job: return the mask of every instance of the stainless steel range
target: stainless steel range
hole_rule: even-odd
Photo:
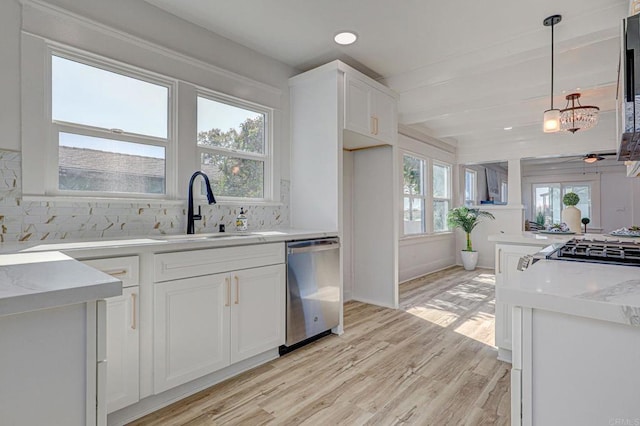
[[[582,239],[574,238],[563,244],[554,244],[546,247],[542,250],[534,255],[528,255],[519,259],[517,269],[521,271],[526,269],[534,263],[541,259],[597,263],[601,263],[619,265],[640,266],[640,241],[599,240],[597,239]]]
[[[555,260],[559,260],[603,263],[625,265],[640,266],[640,242],[632,241],[607,240],[587,239],[576,239],[574,238],[550,253],[545,255],[546,259]]]

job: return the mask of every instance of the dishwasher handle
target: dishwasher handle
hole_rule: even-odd
[[[340,243],[336,240],[326,240],[322,241],[302,242],[298,244],[289,244],[287,247],[287,254],[295,254],[315,252],[325,251],[330,250],[334,250],[340,248]]]

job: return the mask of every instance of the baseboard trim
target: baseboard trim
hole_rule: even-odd
[[[126,424],[169,405],[221,382],[279,357],[278,348],[270,350],[190,382],[168,390],[159,394],[147,397],[135,404],[109,414],[107,417],[107,422],[108,426],[122,426]]]

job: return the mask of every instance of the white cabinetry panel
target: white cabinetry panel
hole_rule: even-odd
[[[285,311],[284,307],[285,295],[285,264],[237,271],[231,274],[233,283],[231,329],[231,363],[237,362],[284,344],[285,338]]]
[[[229,365],[229,312],[230,286],[228,274],[218,274],[155,284],[154,351],[154,393],[158,393],[200,377]]]
[[[345,104],[345,128],[352,131],[366,135],[373,135],[372,110],[371,112],[372,101],[371,97],[372,89],[369,85],[357,79],[352,78],[348,75],[345,76],[346,95]]]

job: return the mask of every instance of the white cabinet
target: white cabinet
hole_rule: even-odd
[[[344,125],[345,129],[388,143],[395,141],[397,136],[397,103],[395,98],[363,81],[346,73],[345,80],[345,118]]]
[[[139,285],[122,289],[124,295],[107,299],[106,304],[107,332],[107,387],[106,391],[107,407],[107,412],[110,413],[135,403],[139,401]]]
[[[284,344],[285,332],[285,284],[285,265],[274,265],[272,266],[237,271],[232,274],[234,292],[234,299],[231,311],[231,363],[237,362]]]
[[[84,260],[83,263],[109,274],[121,280],[123,284],[123,295],[106,299],[107,369],[106,373],[107,381],[106,392],[107,412],[110,413],[135,403],[139,401],[139,369],[140,365],[139,348],[139,288],[139,256],[122,257]]]
[[[229,365],[230,356],[228,343],[229,335],[230,278],[228,274],[218,274],[158,283],[154,284],[154,390],[156,394],[205,375]]]
[[[291,160],[290,221],[293,228],[322,229],[337,231],[346,248],[341,251],[342,289],[348,289],[353,299],[395,309],[398,305],[398,239],[400,215],[400,175],[397,144],[396,96],[392,91],[340,61],[335,61],[289,79],[291,102]]]
[[[544,246],[500,244],[496,244],[496,264],[495,268],[496,280],[495,328],[495,343],[499,350],[498,358],[505,361],[511,362],[512,340],[512,306],[502,302],[500,296],[500,289],[506,286],[515,284],[519,281],[520,277],[523,272],[517,270],[517,265],[520,258],[524,256],[533,254],[541,250]]]
[[[198,271],[205,270],[204,261],[208,259],[210,271],[219,271],[225,268],[222,259],[230,259],[227,265],[241,265],[244,259],[250,266],[262,262],[272,262],[276,264],[154,283],[154,369],[154,394],[159,393],[206,375],[284,344],[285,334],[285,312],[284,301],[285,281],[284,244],[268,244],[155,255],[156,280],[189,271],[183,266],[190,264]]]

